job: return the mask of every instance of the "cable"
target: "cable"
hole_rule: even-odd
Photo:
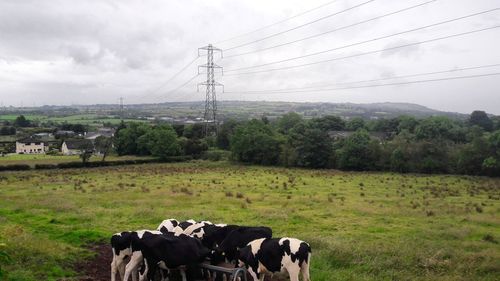
[[[146,91],[148,92],[141,96],[138,98],[143,98],[147,96],[152,95],[164,87],[179,75],[183,72],[197,60],[201,56],[197,56],[186,65],[179,70],[179,71],[174,74],[165,82],[164,82],[158,87],[152,90]]]
[[[330,59],[313,62],[285,67],[247,72],[237,73],[224,75],[227,76],[232,76],[252,74],[267,72],[277,71],[309,66],[329,62],[367,55],[371,54],[380,53],[386,51],[398,49],[412,46],[424,44],[437,41],[443,40],[451,38],[463,36],[480,32],[495,29],[500,27],[500,25],[495,26],[466,32],[450,35],[412,43],[376,50],[357,54],[351,55]]]
[[[279,92],[284,92],[298,90],[319,88],[333,86],[355,84],[370,82],[378,82],[388,80],[398,79],[405,78],[431,75],[447,73],[465,71],[470,70],[474,70],[487,68],[496,67],[500,66],[500,62],[499,64],[495,64],[476,66],[471,67],[459,68],[452,69],[439,71],[429,72],[413,74],[404,75],[389,77],[376,79],[362,80],[347,82],[328,84],[320,86],[311,86],[291,88],[282,89],[264,90],[258,90],[244,91],[247,93],[256,93]]]
[[[263,64],[246,67],[231,69],[226,70],[226,72],[231,72],[236,71],[256,68],[285,62],[313,56],[330,52],[355,46],[364,44],[396,36],[417,31],[449,23],[480,15],[491,12],[495,11],[500,10],[500,8],[492,9],[463,16],[440,22],[404,31],[378,37],[367,40],[346,45],[313,53],[308,54],[300,56],[272,62]]]
[[[295,43],[303,41],[321,36],[342,30],[343,30],[376,20],[386,17],[404,12],[413,9],[429,4],[438,0],[432,0],[402,9],[389,13],[352,24],[344,26],[324,32],[309,36],[299,39],[280,44],[260,49],[232,55],[227,56],[223,57],[226,59],[239,56],[260,52],[276,48]]]
[[[229,48],[224,49],[224,51],[228,51],[245,46],[255,43],[260,42],[279,35],[298,29],[303,27],[320,21],[337,15],[357,8],[370,3],[377,0],[370,0],[343,10],[320,18],[292,28],[276,33],[264,37],[250,42],[245,43]]]
[[[291,93],[314,92],[334,91],[341,90],[368,88],[380,87],[389,86],[402,85],[422,83],[433,82],[453,80],[465,79],[474,78],[493,76],[500,75],[500,71],[496,73],[491,73],[475,75],[463,76],[459,76],[443,78],[433,79],[421,80],[402,82],[398,82],[382,84],[370,85],[359,86],[347,87],[343,87],[326,89],[308,90],[295,91],[277,92],[269,92],[266,94],[276,94]],[[252,94],[252,93],[242,92],[226,92],[226,94],[241,94],[243,93],[248,94]],[[253,93],[254,94],[262,94],[260,93]]]
[[[316,7],[300,13],[290,17],[274,23],[245,33],[240,35],[234,36],[230,38],[220,41],[219,41],[214,44],[218,44],[232,40],[252,34],[256,32],[261,31],[268,28],[282,23],[287,21],[298,17],[311,12],[327,6],[332,4],[333,3],[338,1],[334,0]]]
[[[171,93],[175,92],[180,89],[187,85],[188,84],[200,75],[201,74],[196,74],[196,75],[192,77],[184,83],[179,86],[176,88],[171,90],[164,94],[167,95]]]

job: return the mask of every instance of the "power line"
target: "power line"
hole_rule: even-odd
[[[328,15],[320,18],[292,28],[276,33],[272,34],[256,40],[238,45],[230,48],[227,48],[223,51],[228,51],[245,46],[255,43],[260,42],[279,35],[298,29],[303,27],[320,21],[340,14],[357,8],[375,1],[377,0],[370,0],[351,7]]]
[[[164,82],[158,87],[154,89],[149,91],[145,94],[139,97],[142,98],[151,95],[158,91],[167,85],[179,75],[183,72],[190,66],[195,62],[197,61],[200,56],[198,56],[196,57],[190,61],[183,67],[178,71],[175,73],[168,79]]]
[[[330,59],[296,65],[285,67],[270,69],[260,70],[247,72],[228,74],[224,76],[232,76],[253,74],[267,72],[277,71],[291,69],[308,66],[329,62],[367,55],[371,54],[380,53],[386,51],[394,50],[412,46],[414,46],[434,42],[451,38],[463,36],[476,33],[485,31],[495,29],[500,27],[500,25],[496,26],[469,31],[431,39],[397,46],[393,47],[385,48],[367,52],[351,55]]]
[[[245,33],[240,35],[234,36],[230,38],[217,42],[214,44],[218,44],[229,41],[249,35],[263,30],[268,28],[282,23],[298,17],[311,12],[327,6],[332,4],[338,0],[334,0],[313,8],[300,13],[295,15],[279,21],[262,27]]]
[[[344,26],[327,31],[316,34],[299,39],[276,45],[256,50],[246,52],[227,56],[225,56],[225,59],[255,53],[264,51],[276,48],[295,43],[307,40],[328,34],[339,31],[343,30],[373,21],[397,14],[413,9],[429,4],[438,0],[432,0],[402,9],[382,15],[365,20],[352,24]]]
[[[201,74],[197,74],[195,75],[185,82],[176,88],[169,91],[164,94],[167,95],[171,93],[175,92],[180,89],[184,87],[191,82]]]
[[[326,53],[343,49],[385,39],[400,35],[409,33],[437,26],[453,22],[476,16],[495,11],[500,10],[500,8],[492,9],[463,16],[440,22],[431,24],[424,26],[403,31],[395,33],[374,38],[367,40],[354,43],[333,48],[321,51],[299,56],[286,59],[253,66],[239,68],[226,70],[226,72],[232,72],[242,70],[250,69],[281,63],[299,59]]]
[[[283,89],[261,90],[257,90],[245,91],[245,93],[258,93],[281,92],[285,92],[299,90],[319,88],[333,86],[355,84],[371,82],[377,82],[405,78],[424,76],[455,72],[473,70],[496,67],[500,66],[500,62],[499,64],[494,64],[475,66],[462,68],[458,68],[438,71],[421,73],[403,75],[383,78],[376,79],[362,80],[346,82],[339,83],[329,84],[318,86],[310,86],[290,88]],[[230,91],[225,93],[231,93]]]
[[[333,91],[353,89],[367,88],[371,88],[389,86],[402,85],[422,83],[435,82],[453,80],[466,79],[484,77],[495,76],[500,75],[500,71],[496,73],[490,73],[484,74],[463,76],[459,76],[443,78],[420,80],[413,81],[399,82],[390,83],[382,84],[369,85],[346,87],[342,87],[325,89],[289,91],[283,92],[267,92],[267,94],[275,94],[292,93],[315,92],[320,92]],[[228,94],[241,94],[243,93],[248,94],[252,94],[252,93],[242,92],[225,92]],[[263,94],[261,93],[253,93],[254,94]]]

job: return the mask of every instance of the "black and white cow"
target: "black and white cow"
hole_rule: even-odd
[[[111,238],[111,244],[113,255],[111,266],[111,281],[116,281],[116,274],[119,273],[121,280],[127,280],[128,276],[132,275],[132,280],[137,280],[137,274],[139,265],[142,263],[142,256],[140,252],[134,251],[134,241],[139,240],[146,234],[162,234],[158,231],[142,230],[137,231],[128,231],[114,234]],[[129,257],[137,263],[133,266],[129,266],[130,262],[125,265],[125,260]]]
[[[136,280],[136,278],[139,268],[143,263],[143,257],[139,247],[140,243],[142,240],[152,236],[162,235],[161,231],[149,230],[142,230],[138,231],[132,232],[131,239],[131,252],[130,261],[126,264],[124,277],[123,278],[124,281],[128,281],[129,277],[132,276],[132,280]],[[142,276],[140,276],[140,280],[142,280]],[[146,275],[146,272],[142,273]]]
[[[202,245],[200,240],[184,234],[177,236],[171,234],[169,235],[154,235],[146,237],[138,242],[147,267],[147,276],[146,280],[150,281],[154,280],[156,272],[158,268],[166,270],[182,267],[183,268],[189,268],[201,262],[209,255],[210,251],[209,249]],[[183,281],[187,280],[186,275],[183,273]]]
[[[228,236],[230,232],[238,228],[240,226],[236,225],[214,224],[212,225],[207,225],[202,228],[204,233],[203,238],[201,239],[203,244],[207,247],[211,249],[216,249],[224,240]],[[195,232],[201,230],[196,230]]]
[[[161,224],[158,226],[157,230],[163,232],[161,233],[174,232],[174,229],[179,225],[179,221],[178,221],[175,219],[165,219],[167,220],[163,220]]]
[[[254,281],[263,280],[266,273],[273,273],[287,271],[290,277],[290,281],[299,281],[299,273],[302,273],[303,281],[310,281],[309,271],[311,255],[311,248],[308,243],[294,238],[275,238],[271,239],[258,239],[251,242],[245,247],[239,251],[239,265],[247,268]]]
[[[166,233],[170,232],[171,233],[175,233],[178,235],[183,234],[186,229],[193,225],[197,224],[198,223],[194,220],[190,219],[190,220],[180,222],[171,230],[167,231],[166,228],[165,228],[163,232]],[[159,229],[161,225],[162,224],[160,224]],[[163,225],[163,222],[162,223]]]
[[[225,261],[228,262],[234,262],[237,260],[238,254],[239,249],[246,247],[251,241],[262,238],[272,238],[272,230],[268,227],[260,227],[238,226],[229,232],[225,238],[216,249],[211,258],[213,263],[217,263]]]
[[[203,222],[198,222],[189,226],[185,229],[183,230],[182,234],[193,236],[200,239],[203,237],[204,233],[204,227],[209,225],[213,225],[211,222],[207,221],[201,221]]]

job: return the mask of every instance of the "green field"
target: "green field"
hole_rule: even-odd
[[[0,165],[27,164],[33,166],[36,164],[54,164],[70,162],[77,162],[81,161],[79,155],[54,155],[38,154],[40,155],[32,154],[7,154],[9,155],[0,156]],[[111,155],[106,157],[106,161],[126,160],[149,159],[153,157],[148,156],[119,156]],[[103,157],[93,155],[89,161],[101,161]]]
[[[125,230],[155,228],[164,218],[193,219],[248,225],[266,225],[273,228],[274,235],[296,237],[310,242],[313,250],[311,276],[313,281],[346,280],[498,280],[500,273],[500,179],[461,176],[425,175],[403,175],[387,173],[355,173],[332,170],[307,170],[233,165],[225,162],[201,162],[141,165],[88,169],[11,172],[0,173],[0,242],[12,261],[3,267],[9,272],[7,280],[57,280],[63,277],[78,275],[72,268],[74,262],[90,254],[84,250],[86,244],[107,241],[112,233]]]
[[[50,116],[34,114],[25,114],[26,119],[37,122],[52,122],[61,124],[62,123],[76,124],[91,125],[101,125],[104,123],[118,124],[122,121],[118,116],[106,116],[95,114],[77,114],[65,116]],[[13,121],[20,115],[12,114],[5,114],[0,116],[0,121]],[[124,119],[125,122],[146,122],[145,120],[131,119]]]

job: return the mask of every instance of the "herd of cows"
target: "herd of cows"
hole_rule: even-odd
[[[309,272],[311,253],[310,244],[294,238],[272,238],[272,230],[268,227],[259,227],[217,224],[206,221],[198,222],[191,220],[180,222],[174,219],[163,220],[156,230],[128,231],[114,234],[111,239],[113,258],[111,265],[111,281],[115,281],[118,273],[123,281],[128,281],[131,276],[133,281],[140,280],[155,281],[155,275],[160,274],[162,281],[168,280],[172,269],[179,269],[182,277],[183,281],[207,278],[201,270],[197,269],[197,265],[203,262],[218,265],[223,263],[230,264],[234,267],[245,267],[254,281],[263,280],[266,273],[287,272],[291,281],[298,281],[300,272],[304,281],[310,281]]]

